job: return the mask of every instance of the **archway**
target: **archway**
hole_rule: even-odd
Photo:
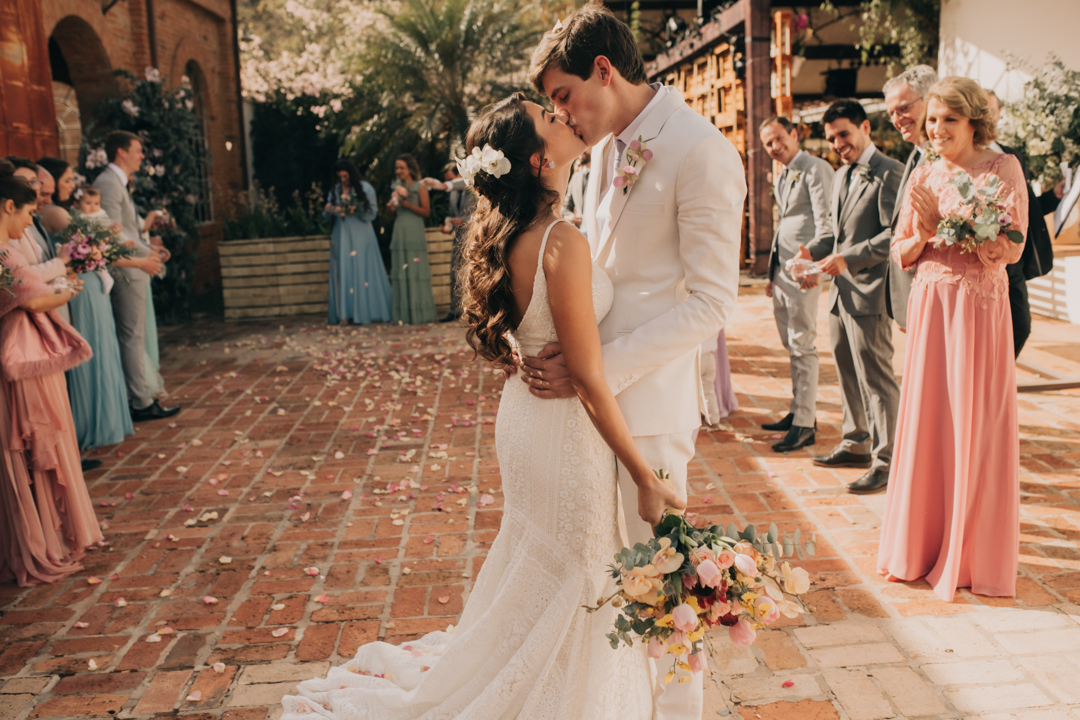
[[[214,218],[213,195],[211,189],[211,169],[208,148],[208,113],[207,108],[208,90],[204,73],[196,60],[190,60],[185,64],[184,77],[193,97],[193,111],[199,120],[200,132],[194,150],[197,164],[198,184],[196,195],[197,200],[194,208],[196,220],[199,224],[211,222]]]
[[[60,128],[62,144],[65,131],[70,137],[77,126],[79,134],[101,100],[120,95],[119,83],[112,73],[113,69],[103,44],[92,26],[82,18],[72,15],[64,18],[57,23],[49,40],[49,57],[54,86],[58,124],[62,115],[64,120]],[[75,95],[65,89],[60,85],[65,85],[73,89]]]

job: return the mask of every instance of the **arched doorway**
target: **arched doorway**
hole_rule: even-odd
[[[91,25],[79,16],[67,16],[57,23],[49,40],[49,57],[62,158],[73,163],[77,160],[83,127],[101,100],[120,95],[119,85],[112,73],[112,66],[101,40]]]

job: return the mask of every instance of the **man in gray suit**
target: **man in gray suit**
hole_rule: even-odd
[[[772,159],[785,166],[774,187],[774,195],[780,213],[771,248],[766,295],[772,298],[775,319],[782,343],[789,353],[793,396],[788,414],[778,422],[763,425],[764,429],[787,431],[787,435],[772,447],[775,452],[788,452],[815,444],[816,404],[819,364],[815,347],[817,310],[821,291],[820,283],[796,282],[784,268],[785,264],[799,254],[799,246],[832,245],[834,239],[830,208],[834,172],[829,163],[800,149],[798,131],[786,117],[770,117],[760,126],[759,137]]]
[[[449,193],[449,208],[445,223],[453,233],[454,237],[452,247],[450,280],[451,284],[451,306],[447,315],[440,319],[440,323],[452,322],[460,317],[462,312],[461,305],[460,288],[458,278],[461,261],[461,254],[465,239],[466,225],[475,205],[475,195],[469,190],[454,161],[444,165],[444,182],[441,183],[433,178],[425,178],[424,183],[430,189],[441,190]]]
[[[884,491],[888,478],[900,390],[892,366],[893,351],[891,322],[886,312],[886,292],[892,217],[903,166],[878,151],[872,143],[866,112],[856,100],[840,100],[829,107],[823,117],[826,138],[845,165],[836,172],[832,196],[833,238],[825,238],[808,247],[800,247],[800,255],[817,260],[822,271],[834,278],[829,297],[831,342],[839,380],[843,410],[843,440],[829,455],[813,457],[813,464],[824,467],[870,467],[868,473],[847,486],[850,493],[865,494]]]
[[[929,88],[939,80],[936,72],[928,65],[918,65],[889,80],[884,86],[885,101],[890,120],[906,141],[915,145],[907,160],[900,183],[892,215],[891,226],[894,232],[903,203],[909,177],[913,171],[927,161],[929,142],[922,134],[920,122]],[[906,313],[914,270],[905,271],[890,257],[888,270],[886,303],[889,316],[896,320],[901,329],[906,331],[907,322]]]
[[[161,257],[142,239],[138,226],[138,220],[129,189],[130,179],[139,168],[144,158],[141,142],[137,135],[124,131],[113,131],[106,136],[105,149],[109,164],[93,183],[101,194],[101,206],[112,220],[122,226],[121,237],[135,248],[134,256],[114,263],[123,271],[126,282],[117,282],[110,293],[133,421],[142,421],[169,417],[179,412],[180,407],[162,407],[150,392],[146,378],[146,329],[147,295],[150,291],[150,278],[162,269]]]

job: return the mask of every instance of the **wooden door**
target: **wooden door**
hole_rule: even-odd
[[[18,155],[32,159],[58,154],[58,138],[47,46],[39,0],[3,0],[0,4],[0,155]]]

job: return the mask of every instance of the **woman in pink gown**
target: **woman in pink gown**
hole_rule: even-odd
[[[981,188],[995,175],[1002,182],[999,201],[1011,216],[1013,228],[1026,235],[1027,191],[1021,168],[1016,158],[986,148],[995,136],[985,93],[974,81],[947,77],[930,89],[923,118],[924,130],[940,157],[913,172],[893,239],[892,254],[905,269],[916,268],[908,306],[907,347],[893,461],[888,486],[878,559],[878,570],[889,579],[909,581],[925,576],[939,598],[950,602],[959,586],[987,596],[1014,596],[1018,561],[1019,507],[1019,447],[1016,387],[1006,264],[1018,260],[1024,247],[1001,234],[969,253],[940,244],[936,234],[939,219],[961,213],[961,195],[950,181],[962,170]]]
[[[53,309],[67,302],[73,293],[44,284],[25,258],[9,241],[21,237],[33,213],[36,192],[23,179],[10,176],[0,165],[0,248],[3,266],[12,271],[15,281],[8,289],[0,289],[0,581],[16,580],[21,587],[55,581],[82,569],[79,561],[85,550],[104,540],[84,481],[63,371],[90,357],[90,347]]]

